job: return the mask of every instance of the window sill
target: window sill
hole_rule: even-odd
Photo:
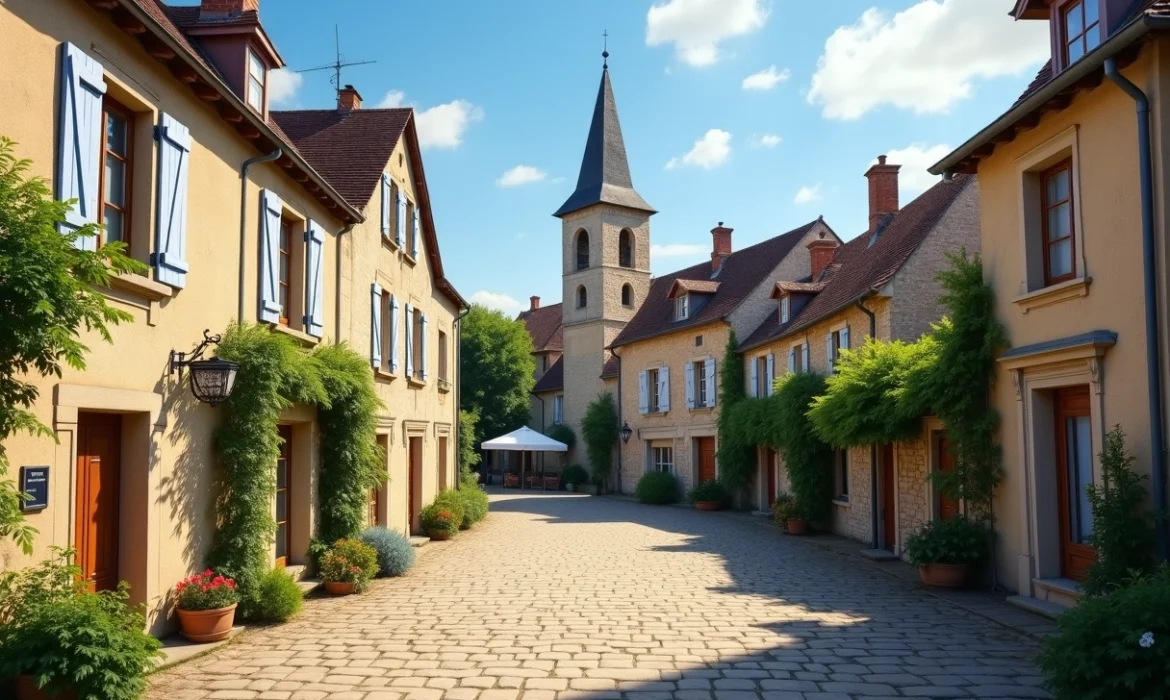
[[[835,506],[843,507],[847,508],[851,505],[848,499],[834,498],[833,497],[832,502]]]
[[[290,336],[298,341],[303,345],[309,347],[317,345],[320,341],[320,339],[303,332],[282,324],[269,324],[273,331]]]
[[[699,406],[688,409],[693,413],[710,413],[714,411],[715,406]]]
[[[437,388],[439,392],[444,393],[448,393],[452,390],[451,384],[448,380],[440,378],[437,382]]]
[[[122,273],[110,277],[110,287],[133,293],[149,301],[159,301],[172,296],[174,291],[172,287],[152,280],[146,277],[130,273]]]
[[[1033,310],[1072,299],[1087,296],[1092,281],[1092,277],[1083,277],[1059,283],[1018,296],[1012,300],[1025,314]]]
[[[373,371],[375,380],[391,381],[397,378],[397,375],[379,368],[375,368]]]
[[[413,386],[419,387],[423,387],[427,385],[427,382],[419,377],[411,375],[408,375],[407,378],[409,384]]]
[[[396,241],[392,237],[382,236],[381,241],[383,245],[393,251],[397,251],[400,247]]]
[[[417,258],[403,249],[401,253],[404,260],[412,266],[417,265]]]

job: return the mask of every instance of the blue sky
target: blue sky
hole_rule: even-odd
[[[601,70],[602,30],[608,30],[611,72],[635,187],[660,213],[652,219],[653,269],[662,274],[708,257],[711,229],[719,220],[734,228],[736,249],[789,230],[822,214],[845,240],[867,227],[866,168],[879,153],[894,153],[903,164],[903,204],[929,184],[923,169],[1007,109],[1048,54],[1046,22],[1013,23],[1008,0],[620,0],[561,1],[533,0],[386,2],[379,0],[261,0],[263,23],[291,68],[313,67],[333,60],[333,24],[340,25],[344,56],[351,60],[377,60],[377,65],[348,68],[343,77],[364,95],[366,106],[409,104],[419,110],[426,170],[447,274],[463,295],[515,313],[535,293],[551,304],[560,298],[560,224],[551,214],[573,190]],[[281,108],[325,107],[334,103],[327,72],[280,76]]]

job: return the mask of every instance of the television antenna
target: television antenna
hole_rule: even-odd
[[[335,24],[335,62],[331,64],[295,71],[299,73],[304,73],[328,70],[332,70],[335,74],[330,78],[330,82],[334,85],[336,91],[340,92],[342,86],[341,77],[342,69],[346,67],[373,64],[378,61],[357,61],[347,62],[344,57],[340,52],[339,28]]]

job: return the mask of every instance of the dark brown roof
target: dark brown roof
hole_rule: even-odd
[[[693,312],[687,320],[674,321],[674,303],[666,294],[678,280],[708,281],[712,278],[711,262],[706,262],[654,279],[647,297],[635,315],[610,346],[617,347],[659,335],[721,320],[738,306],[751,291],[764,280],[801,240],[805,234],[822,220],[818,219],[798,228],[736,252],[724,259],[716,280],[722,283],[707,303]]]
[[[563,351],[563,339],[562,320],[563,314],[561,302],[533,310],[521,312],[516,319],[524,323],[532,339],[534,352]]]
[[[563,356],[552,365],[536,384],[532,389],[532,393],[540,393],[557,390],[563,390],[564,386],[564,375]]]
[[[820,292],[825,288],[826,281],[809,282],[805,281],[801,282],[781,280],[776,283],[772,298],[778,298],[777,292],[798,293],[811,294]]]
[[[221,15],[201,19],[201,6],[172,6],[166,5],[165,11],[175,25],[182,29],[193,28],[199,26],[228,26],[239,25],[260,26],[259,13],[255,10],[245,10],[237,15]]]
[[[335,109],[321,110],[270,111],[271,118],[321,174],[326,177],[345,198],[359,209],[366,206],[376,191],[381,177],[412,113],[410,108],[362,109],[343,112]]]
[[[618,377],[619,358],[611,353],[604,365],[601,373],[600,378]]]
[[[839,248],[834,260],[841,265],[825,285],[824,289],[814,297],[784,326],[780,325],[777,310],[741,344],[740,349],[753,347],[804,329],[852,304],[872,291],[879,289],[889,281],[937,224],[956,199],[975,177],[961,174],[948,181],[940,182],[914,200],[893,217],[880,232],[871,246],[872,233],[863,234]]]

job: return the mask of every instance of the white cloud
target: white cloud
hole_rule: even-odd
[[[695,143],[691,150],[682,156],[670,159],[666,165],[666,169],[674,169],[680,167],[694,166],[711,169],[722,164],[728,159],[731,150],[730,143],[732,136],[729,132],[718,129],[710,129],[699,139]]]
[[[270,103],[274,105],[281,105],[290,103],[296,96],[303,83],[303,75],[289,69],[275,69],[269,73],[267,86]]]
[[[506,294],[480,290],[471,295],[470,300],[473,303],[482,305],[491,309],[499,310],[509,315],[516,315],[526,307],[515,299]]]
[[[518,165],[504,172],[496,182],[499,187],[508,188],[545,180],[547,176],[546,172],[535,167],[526,165]]]
[[[646,45],[655,46],[666,43],[673,43],[678,58],[685,63],[697,67],[710,66],[720,59],[719,43],[726,39],[751,33],[763,27],[768,15],[763,0],[668,0],[662,3],[652,5],[647,14]]]
[[[886,103],[919,114],[946,113],[958,102],[971,96],[974,80],[1020,74],[1047,58],[1050,52],[1048,26],[1043,22],[1014,22],[999,3],[982,0],[923,0],[892,17],[875,8],[868,9],[854,25],[839,27],[826,42],[807,96],[809,103],[822,105],[824,117],[851,121]]]
[[[472,122],[481,121],[484,117],[483,109],[466,100],[460,99],[423,110],[407,102],[405,92],[398,90],[390,90],[384,97],[378,106],[382,108],[414,107],[416,111],[416,121],[421,148],[455,148],[460,145],[465,132]]]
[[[936,163],[951,152],[951,146],[944,144],[930,146],[920,143],[915,143],[903,149],[894,149],[887,151],[887,163],[902,165],[899,175],[899,188],[904,192],[917,194],[939,182],[940,178],[929,173],[926,168]],[[877,163],[876,159],[871,162],[871,166]]]
[[[652,244],[650,253],[652,258],[667,258],[690,257],[699,256],[710,252],[710,248],[706,246],[697,244]]]
[[[803,205],[819,201],[822,199],[821,190],[821,183],[811,186],[804,186],[799,189],[794,199],[794,204]]]
[[[770,90],[780,83],[785,82],[791,77],[791,72],[788,68],[778,71],[776,66],[773,65],[768,68],[748,76],[742,82],[742,89],[749,90],[765,91]]]
[[[756,148],[770,149],[776,147],[782,142],[782,138],[777,135],[768,133],[762,134],[754,134],[751,139],[751,145]]]

